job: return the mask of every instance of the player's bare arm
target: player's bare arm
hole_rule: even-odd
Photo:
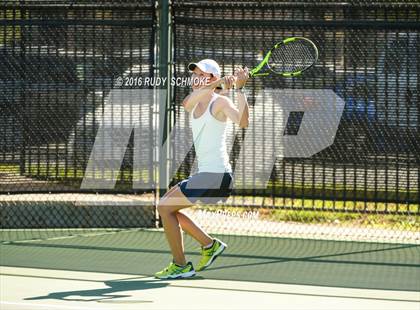
[[[240,118],[239,124],[240,128],[244,128],[248,127],[249,121],[249,108],[246,96],[243,90],[247,81],[249,77],[249,71],[247,67],[243,68],[239,67],[235,69],[234,75],[236,78],[236,91],[238,103],[238,107]]]
[[[248,113],[241,112],[241,110],[246,111],[249,109],[246,103],[244,108],[238,109],[234,104],[230,98],[224,96],[220,96],[215,103],[214,108],[212,112],[216,119],[220,121],[225,121],[229,119],[236,124],[241,128],[246,128],[249,123],[248,117]]]
[[[238,104],[237,108],[235,105],[228,97],[222,96],[217,100],[214,108],[213,113],[218,120],[225,121],[227,117],[230,119],[241,128],[246,128],[249,124],[249,109],[245,93],[244,94],[243,89],[249,77],[249,73],[248,68],[241,68],[236,68],[233,76],[227,76],[226,79],[225,85],[227,89],[233,88],[234,84],[236,87],[236,89]]]
[[[186,97],[183,101],[182,104],[186,111],[190,112],[194,109],[195,105],[208,96],[212,93],[217,86],[221,85],[223,81],[222,79],[217,79],[216,77],[216,79],[212,81],[208,84],[196,89],[193,89],[193,92]]]
[[[223,78],[219,78],[209,73],[203,72],[199,67],[195,67],[192,76],[193,80],[193,84],[192,86],[193,92],[184,99],[182,103],[184,107],[187,112],[191,112],[194,108],[197,103],[209,96],[210,96],[214,89],[224,83],[230,83],[232,79],[228,77]]]

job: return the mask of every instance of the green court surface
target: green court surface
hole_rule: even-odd
[[[74,231],[72,236],[68,235],[71,230],[41,231],[32,230],[28,231],[2,231],[2,239],[0,260],[2,285],[1,309],[33,309],[48,305],[45,309],[109,309],[104,307],[112,306],[116,309],[133,309],[141,303],[141,309],[214,309],[196,296],[188,303],[188,296],[195,293],[213,299],[219,296],[218,305],[224,309],[255,309],[251,305],[258,306],[262,309],[274,309],[282,304],[284,309],[332,309],[340,303],[342,309],[418,309],[420,300],[420,245],[293,239],[223,235],[217,236],[228,243],[228,249],[208,270],[201,272],[193,279],[163,281],[151,278],[153,274],[167,265],[171,258],[164,234],[161,230],[85,231]],[[185,248],[188,259],[195,263],[199,260],[198,243],[185,235]],[[255,304],[255,298],[263,298],[267,303]],[[166,297],[177,295],[169,305]],[[31,232],[37,239],[30,240]],[[177,296],[181,286],[183,292]],[[143,296],[146,289],[148,298]],[[21,288],[17,291],[13,290],[17,286]],[[247,301],[255,293],[254,297]]]

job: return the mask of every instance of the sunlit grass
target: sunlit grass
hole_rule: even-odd
[[[225,205],[204,207],[210,212],[220,210],[234,211],[239,214],[245,212],[258,212],[258,219],[280,222],[292,222],[352,226],[394,228],[413,231],[420,230],[419,204],[413,203],[376,202],[356,200],[334,200],[279,197],[271,197],[243,195],[239,196],[231,196]],[[38,178],[59,181],[68,184],[72,182],[79,182],[86,175],[82,169],[69,169],[41,166],[32,166],[27,175],[34,175]],[[121,182],[128,191],[131,187],[130,183],[133,179],[148,181],[151,177],[149,171],[145,170],[136,172],[132,175],[131,171],[118,172],[117,180]],[[20,175],[19,165],[0,165],[0,172],[15,175]],[[104,178],[112,178],[116,174],[110,171],[96,172],[91,177]],[[398,214],[386,214],[388,213],[400,213]]]

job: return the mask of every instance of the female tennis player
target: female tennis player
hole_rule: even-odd
[[[212,59],[204,59],[197,63],[191,63],[188,67],[193,73],[193,92],[183,100],[183,106],[190,115],[195,149],[198,162],[198,172],[174,186],[163,196],[157,207],[174,260],[165,268],[154,275],[158,278],[163,279],[185,278],[190,277],[210,266],[217,256],[223,252],[227,245],[221,241],[209,235],[180,209],[190,207],[199,201],[209,205],[228,198],[231,192],[233,183],[232,171],[226,147],[226,128],[228,118],[243,129],[248,126],[249,117],[247,101],[242,89],[248,79],[249,73],[247,68],[236,68],[234,75],[221,78],[220,66]],[[195,270],[191,262],[187,262],[184,253],[183,237],[181,229],[198,241],[201,245],[201,258]],[[238,96],[238,109],[229,98],[217,93],[219,88],[222,84],[227,88],[232,88],[235,83]]]

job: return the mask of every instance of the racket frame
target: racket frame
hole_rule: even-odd
[[[263,76],[268,76],[271,72],[266,72],[258,73],[262,68],[266,66],[272,73],[286,77],[294,77],[299,75],[310,68],[315,64],[318,59],[318,49],[314,43],[310,40],[304,37],[291,37],[285,39],[282,41],[275,44],[267,53],[262,61],[254,68],[249,73],[250,77]],[[277,48],[281,45],[290,43],[297,40],[304,40],[310,43],[314,49],[315,53],[315,59],[311,65],[301,70],[293,72],[288,72],[280,73],[275,71],[270,67],[269,63],[269,59],[271,55],[273,50]]]

